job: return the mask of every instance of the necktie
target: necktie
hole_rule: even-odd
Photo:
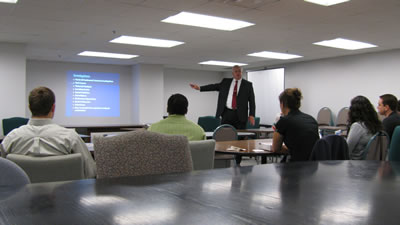
[[[234,88],[233,92],[232,101],[232,109],[236,109],[237,105],[236,99],[237,95],[237,86],[238,82],[236,79]]]

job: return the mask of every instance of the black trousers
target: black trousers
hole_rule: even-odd
[[[225,108],[223,114],[222,112],[222,117],[221,124],[229,124],[233,126],[237,129],[246,129],[247,120],[246,122],[241,122],[238,117],[237,110],[233,110],[231,109]]]

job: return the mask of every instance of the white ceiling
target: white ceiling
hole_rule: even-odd
[[[26,44],[27,59],[74,62],[131,65],[139,63],[154,64],[163,64],[167,67],[212,70],[225,70],[226,68],[214,66],[198,65],[200,61],[215,60],[239,62],[249,64],[246,68],[276,65],[286,63],[393,49],[400,49],[400,0],[355,0],[329,7],[320,6],[299,0],[19,0],[17,4],[0,3],[0,42],[21,43]],[[229,32],[164,23],[160,21],[181,11],[186,11],[248,21],[257,25]],[[182,41],[186,44],[171,48],[159,48],[108,43],[110,40],[121,35],[129,35]],[[352,51],[316,46],[311,43],[339,37],[367,42],[380,46],[376,48]],[[133,54],[141,56],[130,60],[121,60],[76,56],[83,50]],[[304,58],[283,61],[246,56],[257,51],[275,51],[303,55]]]

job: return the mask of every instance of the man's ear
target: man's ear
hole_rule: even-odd
[[[51,111],[52,112],[54,113],[55,111],[55,102],[52,106]]]

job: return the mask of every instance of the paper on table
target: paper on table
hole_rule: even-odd
[[[254,149],[251,151],[256,152],[265,152],[267,150],[259,149]]]
[[[258,152],[271,152],[271,150],[261,149],[253,149],[252,151],[257,153]]]
[[[259,147],[264,150],[269,150],[269,152],[272,148],[272,143],[270,142],[266,143],[268,142],[263,142],[259,143],[260,146]]]
[[[231,146],[225,150],[230,151],[244,151],[247,149],[240,148],[235,146]]]

